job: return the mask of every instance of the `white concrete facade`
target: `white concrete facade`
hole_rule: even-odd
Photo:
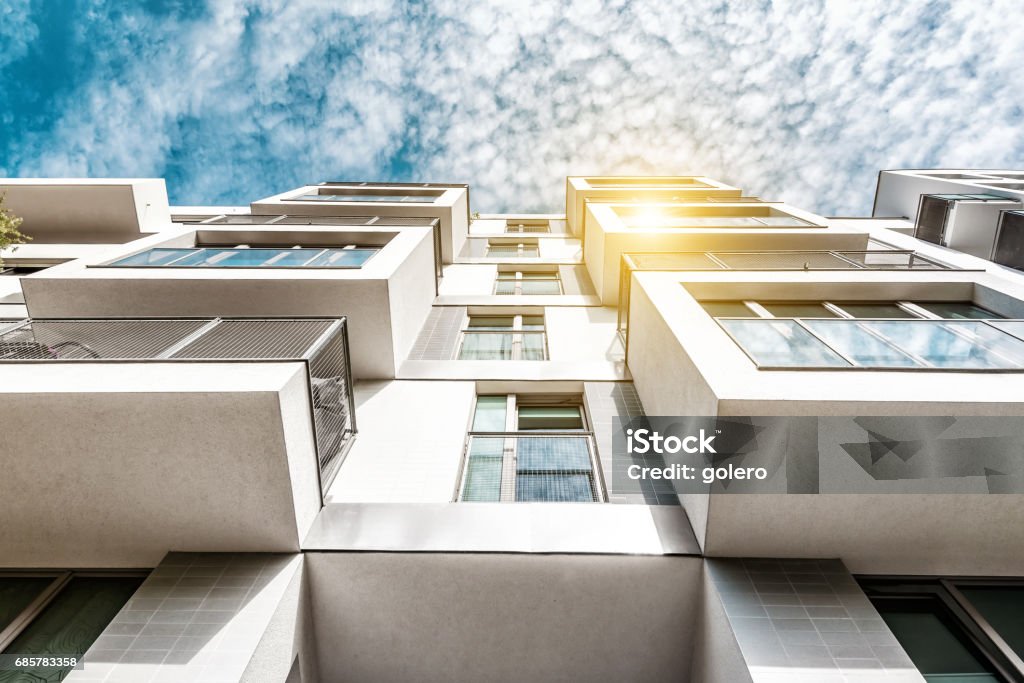
[[[68,681],[461,681],[570,680],[732,683],[923,682],[918,655],[891,621],[873,583],[905,576],[942,588],[966,580],[1024,585],[1024,496],[1013,492],[1015,472],[879,482],[845,461],[821,461],[822,472],[867,488],[867,492],[686,493],[620,490],[615,481],[628,460],[615,450],[614,424],[650,416],[984,416],[1024,417],[1023,366],[984,371],[928,367],[777,367],[757,361],[707,304],[741,302],[752,320],[776,305],[970,303],[1009,321],[1024,320],[1024,274],[912,237],[920,193],[942,193],[916,172],[883,172],[873,218],[826,218],[702,176],[566,178],[566,214],[473,214],[466,185],[329,182],[302,186],[241,207],[169,207],[161,181],[37,181],[0,181],[22,192],[27,231],[44,238],[2,256],[46,269],[0,279],[0,464],[4,466],[0,584],[16,570],[144,572],[146,578],[105,627]],[[280,360],[285,337],[251,335],[237,343],[253,357],[173,357],[186,339],[163,352],[113,358],[11,334],[21,319],[220,318],[345,319],[348,345],[336,384],[325,384],[307,360]],[[328,400],[339,385],[352,390],[353,433],[325,479],[321,426],[341,408]],[[374,251],[354,267],[277,266],[297,249]],[[118,236],[62,223],[79,202],[118,208]],[[1000,677],[1017,665],[986,640],[976,655]],[[254,255],[253,249],[281,254],[233,267],[217,251]],[[970,172],[1010,197],[1008,172]],[[130,260],[177,249],[183,260]],[[0,653],[12,641],[0,622]],[[991,494],[993,476],[1007,493]],[[204,249],[215,258],[187,261]]]

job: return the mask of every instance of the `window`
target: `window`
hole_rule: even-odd
[[[593,502],[603,500],[595,474],[591,433],[587,428],[580,396],[488,395],[478,397],[467,444],[459,500],[481,502]]]
[[[378,252],[380,248],[351,245],[324,247],[250,247],[243,245],[235,248],[205,247],[185,248],[155,248],[120,259],[106,265],[114,267],[191,267],[292,268],[359,268]]]
[[[1024,623],[1020,618],[1024,605],[1024,583],[1018,580],[865,578],[860,581],[868,597],[918,669],[928,681],[954,681],[968,683],[1004,683],[1024,677],[1024,671],[1017,669],[1024,650]]]
[[[558,295],[562,293],[558,270],[547,270],[545,271],[499,271],[496,277],[494,294],[499,295]]]
[[[530,219],[507,219],[505,233],[550,233],[550,224],[548,220]]]
[[[457,357],[460,360],[547,360],[545,328],[543,315],[470,315],[467,323],[462,332],[462,338]]]
[[[31,266],[8,265],[4,266],[0,266],[0,276],[20,276],[27,275],[45,270],[48,266]]]
[[[982,370],[1024,370],[1024,322],[1003,320],[998,314],[968,302],[794,302],[706,301],[701,304],[761,368],[882,368]]]
[[[0,572],[0,652],[7,654],[50,656],[82,656],[141,585],[146,575],[136,572]],[[17,673],[0,671],[0,681],[24,680],[25,674],[38,681],[62,680],[72,668],[60,670],[49,667],[36,670],[19,669]]]
[[[488,240],[486,255],[487,257],[510,258],[537,258],[540,256],[539,251],[539,245],[537,241],[508,242],[500,241]]]

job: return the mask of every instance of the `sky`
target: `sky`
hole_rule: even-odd
[[[1024,3],[1020,0],[637,0],[391,2],[387,0],[133,0],[1,0],[0,5],[0,176],[165,177],[172,203],[180,205],[244,205],[255,199],[323,180],[378,180],[471,183],[473,211],[559,211],[564,205],[564,176],[599,174],[701,174],[743,187],[747,193],[831,215],[869,214],[879,168],[1024,168]]]

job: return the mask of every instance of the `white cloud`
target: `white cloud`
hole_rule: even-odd
[[[556,3],[436,2],[428,5],[381,2],[335,3],[292,0],[215,1],[205,17],[153,16],[135,8],[108,20],[98,8],[82,31],[89,48],[101,52],[98,64],[66,99],[54,130],[27,132],[3,165],[10,174],[170,175],[172,196],[182,203],[251,199],[322,178],[384,178],[398,158],[417,179],[471,182],[475,208],[486,211],[558,208],[568,173],[704,173],[747,188],[748,192],[832,214],[867,212],[878,168],[945,166],[1022,166],[1024,89],[1018,45],[1024,44],[1024,8],[1018,0],[960,1],[857,2],[581,1]]]

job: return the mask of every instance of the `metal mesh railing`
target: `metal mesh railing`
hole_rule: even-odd
[[[583,432],[547,432],[541,433],[503,432],[499,433],[471,433],[467,445],[463,476],[459,499],[466,502],[597,502],[603,499],[594,470],[591,434]]]
[[[218,319],[123,319],[53,320],[29,319],[18,323],[0,322],[0,362],[126,362],[139,361],[200,362],[211,361],[234,362],[303,361],[307,367],[312,407],[312,417],[323,488],[329,485],[356,430],[345,318],[263,319]]]

